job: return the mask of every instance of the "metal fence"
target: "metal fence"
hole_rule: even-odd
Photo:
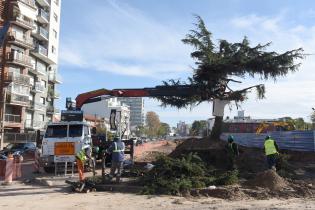
[[[4,142],[7,143],[24,142],[35,142],[36,140],[36,133],[5,133],[4,136]]]
[[[275,132],[270,132],[261,134],[251,133],[223,133],[220,138],[226,141],[229,135],[233,135],[236,143],[241,145],[250,147],[263,148],[264,140],[266,135],[270,135],[274,139],[278,145],[280,149],[284,149],[296,151],[311,151],[315,152],[315,132],[311,131],[279,131]]]

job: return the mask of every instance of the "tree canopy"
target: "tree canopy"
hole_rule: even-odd
[[[284,76],[299,69],[300,63],[296,63],[295,59],[304,57],[302,48],[296,49],[281,53],[266,50],[272,43],[260,44],[255,46],[251,46],[249,41],[246,36],[241,42],[231,43],[223,39],[219,40],[217,44],[212,41],[212,33],[208,31],[203,20],[197,15],[196,29],[190,31],[182,41],[185,44],[191,45],[196,50],[191,53],[191,57],[195,60],[195,67],[192,76],[185,81],[175,80],[163,81],[164,86],[192,85],[196,90],[196,94],[188,96],[165,96],[157,97],[162,103],[162,105],[170,105],[180,108],[198,104],[204,101],[210,101],[214,99],[226,100],[239,102],[247,98],[247,94],[251,89],[255,88],[258,94],[258,98],[262,99],[265,95],[265,85],[259,84],[234,91],[228,84],[232,82],[242,83],[236,78],[243,79],[247,77],[257,77],[264,80],[271,79],[275,80],[279,77]]]

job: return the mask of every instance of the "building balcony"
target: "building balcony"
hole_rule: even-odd
[[[11,82],[15,83],[29,86],[31,85],[30,82],[30,77],[26,75],[21,74],[14,72],[7,72],[5,75],[5,81],[10,82]]]
[[[49,23],[49,13],[42,9],[39,9],[38,12],[37,20],[41,23],[45,24]]]
[[[29,96],[21,95],[13,93],[10,93],[10,91],[7,95],[6,99],[8,104],[15,105],[24,106],[28,106],[30,105]]]
[[[55,64],[48,56],[48,50],[47,48],[43,46],[38,44],[32,52],[33,55],[45,62],[49,64]],[[41,70],[39,69],[38,69],[39,71]],[[46,72],[45,73],[46,75]]]
[[[44,41],[48,41],[49,35],[48,29],[47,31],[45,28],[44,28],[40,26],[35,25],[35,29],[32,31],[32,35],[35,37],[39,40]]]
[[[11,63],[25,67],[30,67],[28,68],[32,67],[31,60],[31,58],[29,56],[22,53],[16,51],[12,51],[12,52],[7,53],[7,62],[10,63]]]
[[[10,32],[8,36],[8,42],[25,48],[32,49],[34,48],[33,43],[33,39],[31,37],[27,37],[24,35],[16,35],[18,34],[14,31],[15,32]]]
[[[9,114],[5,114],[4,125],[6,127],[21,127],[22,123],[21,125],[21,115]]]
[[[34,110],[41,111],[43,112],[46,111],[46,105],[40,103],[36,103],[35,101],[34,106]]]
[[[46,110],[48,114],[53,114],[60,113],[60,110],[57,108],[53,106],[49,105]]]
[[[53,99],[59,99],[60,97],[60,95],[56,90],[49,87],[48,90],[47,94],[49,95],[47,96]]]
[[[50,72],[52,73],[49,73],[48,80],[54,83],[61,84],[62,82],[61,76],[58,74],[54,72]]]
[[[38,75],[45,76],[46,74],[46,70],[41,68],[38,68],[34,66],[33,67],[28,69],[28,71],[36,75]]]
[[[25,128],[30,129],[35,129],[33,130],[42,129],[45,127],[46,123],[41,121],[39,121],[28,119],[29,120],[25,120]]]
[[[36,82],[32,90],[33,92],[38,93],[44,93],[45,89],[44,84],[43,86],[40,82]]]
[[[17,15],[19,16],[14,17],[12,21],[12,23],[13,23],[19,26],[29,30],[33,30],[34,28],[34,21],[22,15]]]
[[[37,0],[37,1],[41,6],[45,7],[49,7],[51,2],[50,0]]]
[[[35,10],[36,10],[35,1],[36,0],[19,0],[17,1],[21,2]]]

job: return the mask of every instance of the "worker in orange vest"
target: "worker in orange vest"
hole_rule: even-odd
[[[76,155],[77,169],[78,167],[79,178],[80,182],[84,182],[85,178],[84,173],[84,165],[86,161],[91,159],[91,150],[90,146],[88,146],[79,151]]]

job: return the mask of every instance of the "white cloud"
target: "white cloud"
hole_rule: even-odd
[[[101,7],[87,3],[93,12],[87,16],[82,16],[81,20],[87,28],[75,34],[64,34],[61,45],[60,58],[62,65],[69,65],[81,67],[123,75],[148,77],[164,79],[168,76],[178,75],[183,76],[190,70],[189,65],[192,61],[189,56],[189,50],[180,41],[184,35],[177,31],[146,16],[140,11],[125,4],[114,1],[106,1],[105,5]]]
[[[309,55],[303,60],[299,60],[302,64],[299,71],[294,73],[290,73],[286,78],[279,78],[277,82],[270,81],[266,82],[266,99],[257,101],[254,99],[254,95],[243,105],[243,109],[250,115],[263,118],[275,118],[283,116],[302,117],[309,121],[309,116],[311,112],[311,107],[315,107],[315,94],[314,90],[315,80],[315,61],[314,57],[315,41],[315,24],[311,26],[307,26],[300,23],[289,25],[288,16],[281,12],[279,16],[269,17],[253,15],[240,17],[232,19],[230,23],[237,30],[242,29],[242,33],[246,34],[254,43],[263,43],[272,41],[272,45],[268,50],[274,50],[278,52],[282,52],[302,47],[305,51],[306,54],[312,54],[314,55]],[[260,81],[256,80],[257,84]],[[233,115],[235,111],[234,112],[229,115]]]

